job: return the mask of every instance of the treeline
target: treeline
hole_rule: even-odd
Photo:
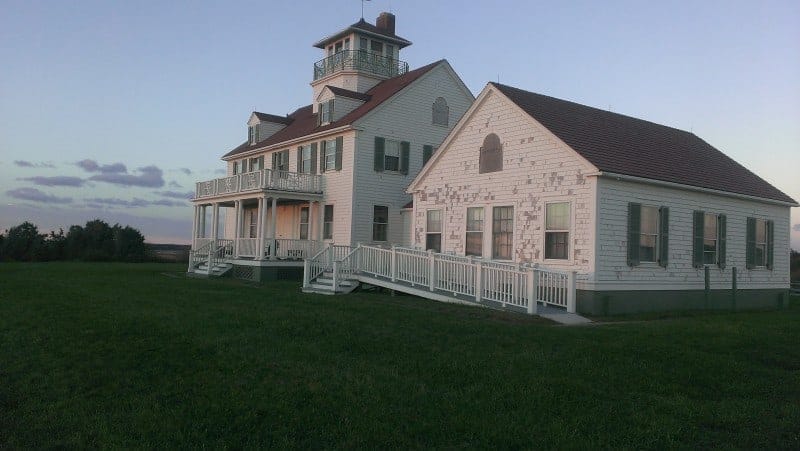
[[[102,220],[96,219],[86,223],[84,227],[72,225],[66,233],[61,228],[58,233],[40,234],[36,225],[27,221],[0,234],[0,261],[50,261],[65,260],[142,262],[148,258],[143,235],[135,228],[117,225],[111,226]]]

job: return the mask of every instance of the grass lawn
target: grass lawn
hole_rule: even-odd
[[[741,313],[713,313],[660,320],[581,327],[560,327],[541,319],[399,296],[365,293],[332,297],[300,294],[298,282],[257,286],[233,280],[200,280],[183,278],[183,266],[148,264],[1,264],[0,269],[0,448],[168,447],[375,448],[673,448],[677,447],[800,448],[800,302],[794,297],[790,310]]]

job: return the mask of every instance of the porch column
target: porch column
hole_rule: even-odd
[[[206,216],[206,205],[202,205],[201,207],[200,205],[200,214],[199,237],[201,238],[205,238],[206,236],[206,226],[205,222]]]
[[[212,230],[211,234],[213,239],[215,243],[218,238],[219,232],[218,228],[219,210],[219,204],[214,202],[212,210]],[[205,217],[205,211],[202,216]],[[202,221],[205,222],[205,220]],[[204,226],[205,228],[205,223]]]
[[[262,227],[262,222],[264,203],[264,198],[258,198],[257,215],[257,225],[256,229],[257,247],[256,251],[257,253],[257,260],[262,260],[264,251],[264,237]]]
[[[237,200],[234,201],[235,219],[234,242],[234,256],[239,257],[239,239],[241,235],[241,201]]]
[[[275,241],[277,237],[276,231],[277,215],[277,197],[272,197],[271,202],[271,233],[273,241],[273,245],[271,248],[270,259],[274,259],[277,255],[277,241]]]
[[[191,239],[192,237],[191,245],[191,249],[194,250],[195,248],[195,242],[197,237],[198,225],[198,206],[194,204],[193,211],[194,216],[193,217],[192,232]]]
[[[318,218],[317,237],[318,241],[322,242],[323,238],[324,224],[324,204],[321,200],[318,203]]]

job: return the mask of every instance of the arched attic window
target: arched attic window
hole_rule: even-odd
[[[480,148],[479,165],[479,173],[486,173],[500,171],[503,169],[503,165],[502,144],[497,134],[491,133],[484,139],[482,147]]]
[[[432,123],[436,125],[449,126],[449,107],[446,101],[443,97],[438,97],[435,101],[432,106]]]

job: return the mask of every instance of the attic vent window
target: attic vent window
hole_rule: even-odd
[[[483,145],[480,149],[479,162],[479,173],[487,173],[491,172],[502,171],[503,165],[502,144],[497,134],[491,133],[484,140]]]
[[[438,97],[435,101],[432,106],[432,121],[433,125],[449,126],[449,107],[446,101],[443,97]]]

